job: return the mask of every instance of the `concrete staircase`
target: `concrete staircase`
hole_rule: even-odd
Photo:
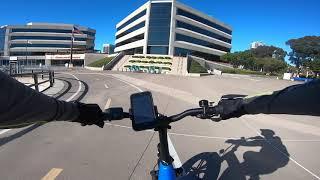
[[[112,71],[121,71],[125,69],[124,66],[129,60],[130,59],[130,55],[125,55],[112,69]]]
[[[188,75],[187,74],[187,58],[183,57],[174,57],[173,60],[172,65],[172,69],[170,73],[169,74],[184,76]]]

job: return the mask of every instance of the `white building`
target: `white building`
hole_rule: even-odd
[[[265,46],[265,44],[259,41],[255,41],[257,42],[252,42],[250,45],[250,47],[251,49],[255,49],[260,46]]]
[[[174,0],[150,0],[125,18],[116,25],[117,30],[115,43],[116,45],[115,52],[119,52],[123,51],[127,54],[157,54],[181,56],[193,55],[205,58],[211,60],[216,60],[220,59],[220,56],[230,52],[232,37],[232,28],[229,26],[203,13]]]

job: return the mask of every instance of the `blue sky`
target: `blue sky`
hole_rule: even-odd
[[[246,50],[252,41],[262,41],[269,45],[274,45],[289,50],[285,43],[288,39],[301,37],[307,35],[315,35],[320,36],[320,0],[227,0],[179,0],[182,2],[216,18],[232,26],[233,28],[233,47],[232,51]],[[147,0],[47,0],[5,0],[1,2],[0,9],[1,14],[0,21],[0,25],[11,24],[24,24],[28,22],[47,22],[70,23],[79,24],[84,26],[88,26],[97,30],[96,41],[96,49],[101,49],[102,43],[114,43],[115,25],[123,18],[142,4]]]

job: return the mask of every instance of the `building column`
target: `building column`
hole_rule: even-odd
[[[143,54],[147,54],[148,41],[149,29],[150,16],[151,8],[151,1],[149,1],[147,6],[146,17],[145,27],[146,29],[144,36],[144,40],[145,40],[143,47]]]
[[[172,3],[171,21],[170,28],[170,32],[169,47],[169,51],[168,55],[174,55],[174,48],[175,36],[176,20],[177,7],[176,6],[176,1],[174,0]]]

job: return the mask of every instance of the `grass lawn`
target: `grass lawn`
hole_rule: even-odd
[[[189,73],[207,73],[207,70],[204,68],[197,62],[193,60],[192,59],[190,66],[188,70]]]
[[[88,66],[93,67],[102,67],[102,66],[107,64],[114,58],[112,57],[107,57],[102,59],[101,59],[94,62],[88,65]]]

